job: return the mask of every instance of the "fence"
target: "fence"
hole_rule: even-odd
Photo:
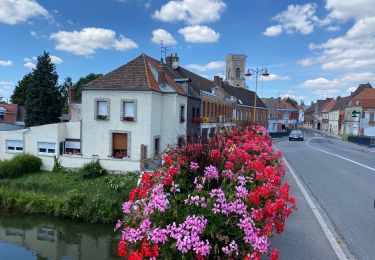
[[[289,136],[289,133],[291,132],[272,132],[274,133],[269,133],[269,135],[273,138],[279,138],[287,136]]]
[[[369,147],[375,147],[375,139],[374,137],[360,136],[348,136],[348,141],[351,142],[361,145]]]

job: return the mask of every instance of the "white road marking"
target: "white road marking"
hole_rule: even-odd
[[[317,148],[310,145],[309,143],[311,139],[309,139],[306,143],[307,146],[311,148],[319,151],[339,158],[350,162],[363,167],[370,170],[375,172],[375,168],[373,168],[363,164],[350,159],[333,153]]]
[[[330,243],[332,248],[337,256],[340,260],[348,259],[342,249],[339,245],[331,231],[328,227],[327,223],[324,220],[318,209],[313,201],[302,184],[297,175],[291,167],[287,160],[286,161],[285,156],[283,159],[286,165],[298,186],[306,200],[313,213],[322,229],[326,237]]]

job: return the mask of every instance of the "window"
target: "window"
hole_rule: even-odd
[[[136,102],[134,101],[124,101],[123,104],[123,120],[126,121],[135,121],[136,119]]]
[[[356,100],[355,105],[358,106],[360,105],[360,101],[358,100]]]
[[[180,147],[181,148],[184,144],[185,142],[184,137],[178,137],[178,147]]]
[[[55,155],[56,144],[55,143],[43,142],[38,142],[37,144],[38,154],[45,155]]]
[[[192,116],[193,118],[196,117],[196,108],[194,108],[196,107],[192,108]]]
[[[107,101],[97,101],[97,112],[96,119],[101,120],[106,120],[109,116],[108,109],[109,111],[109,102]]]
[[[0,107],[0,120],[4,120],[6,109],[4,107]]]
[[[12,153],[19,153],[23,152],[23,141],[21,140],[6,140],[6,151]]]
[[[196,117],[200,117],[200,109],[198,107],[196,110]]]
[[[123,133],[113,133],[112,136],[112,155],[114,158],[118,158],[121,159],[127,157],[128,157],[128,135]]]
[[[66,139],[66,141],[64,143],[64,154],[74,154],[78,155],[82,152],[81,151],[80,145],[81,147],[80,140],[78,139]]]
[[[241,69],[240,68],[236,68],[236,78],[241,78]]]
[[[154,155],[157,156],[160,154],[160,137],[156,137],[154,140]]]
[[[180,123],[184,123],[185,121],[185,107],[184,105],[180,105]]]

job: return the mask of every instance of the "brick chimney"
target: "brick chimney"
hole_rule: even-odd
[[[179,58],[176,52],[174,55],[173,53],[171,54],[170,55],[166,57],[166,64],[170,66],[171,66],[174,61],[177,61],[175,62],[179,63]]]
[[[163,59],[161,58],[158,68],[158,84],[163,84],[165,81],[165,73],[164,68]]]
[[[220,86],[223,81],[223,80],[224,79],[219,76],[214,76],[214,83],[216,86]]]

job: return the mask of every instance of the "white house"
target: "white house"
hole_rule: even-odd
[[[25,152],[40,156],[43,160],[43,167],[50,170],[53,166],[53,156],[59,156],[64,167],[79,167],[93,159],[99,159],[103,166],[109,170],[128,171],[140,170],[146,159],[159,155],[170,145],[181,143],[185,138],[186,130],[187,95],[183,88],[175,83],[164,71],[163,64],[145,55],[142,55],[113,71],[87,84],[82,93],[81,121],[39,126],[24,130],[1,132],[0,137],[0,159],[9,159],[15,154]]]

